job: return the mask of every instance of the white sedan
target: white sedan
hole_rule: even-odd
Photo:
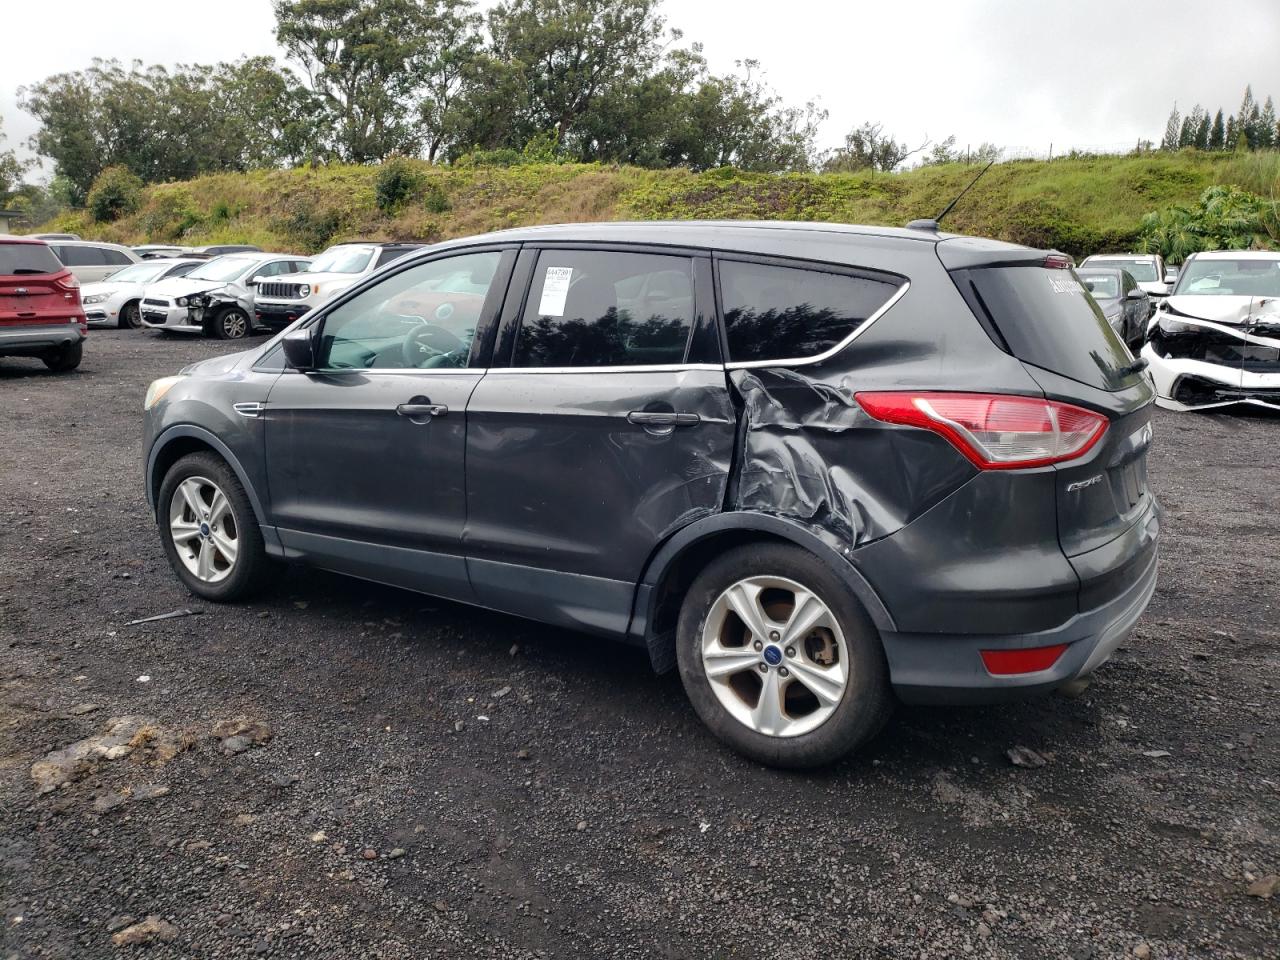
[[[90,326],[116,326],[136,329],[142,326],[140,304],[145,288],[150,284],[167,278],[184,276],[205,261],[200,259],[150,259],[124,268],[103,281],[83,284],[81,288],[81,299]]]

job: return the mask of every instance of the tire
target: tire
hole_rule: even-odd
[[[55,372],[68,372],[77,368],[81,364],[83,352],[83,340],[43,357],[43,361],[47,368]]]
[[[243,486],[225,461],[208,451],[184,456],[168,470],[161,485],[157,506],[157,526],[169,564],[191,593],[208,601],[223,602],[246,598],[261,588],[269,566],[259,525]],[[176,538],[179,530],[186,531],[181,552]],[[220,511],[216,492],[225,496],[225,508]],[[229,545],[236,548],[229,560]]]
[[[141,329],[142,325],[142,321],[140,311],[140,305],[138,301],[132,301],[122,305],[118,318],[118,327],[121,329]]]
[[[218,311],[210,325],[214,337],[221,340],[234,340],[246,338],[251,332],[252,323],[245,311],[237,307],[227,307]]]
[[[808,768],[828,764],[850,753],[873,737],[888,720],[894,703],[879,633],[857,599],[826,564],[797,546],[761,542],[732,549],[714,561],[694,580],[683,601],[677,628],[677,655],[682,682],[694,709],[713,734],[736,751],[758,762],[782,768]],[[784,625],[796,611],[811,613],[823,608],[813,627],[786,638]],[[766,634],[757,652],[755,634],[737,612],[754,589],[759,591],[749,608],[765,618],[756,620],[757,628]],[[760,713],[763,703],[780,703],[780,710]],[[719,679],[709,678],[707,663],[717,664]],[[776,700],[763,700],[764,692],[777,690]],[[752,688],[758,684],[754,705],[751,701]]]

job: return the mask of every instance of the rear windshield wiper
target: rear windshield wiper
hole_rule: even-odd
[[[19,267],[14,269],[11,275],[23,275],[46,274],[51,272],[47,270],[38,268],[25,268]]]
[[[1131,364],[1119,369],[1118,374],[1122,377],[1127,377],[1131,375],[1138,374],[1146,370],[1149,364],[1148,360],[1144,357],[1139,357]]]

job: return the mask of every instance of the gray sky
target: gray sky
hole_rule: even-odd
[[[730,70],[737,59],[759,59],[769,83],[791,104],[815,98],[829,111],[821,145],[837,146],[846,131],[866,119],[881,120],[896,137],[913,142],[955,134],[960,145],[991,141],[1018,153],[1073,147],[1124,148],[1142,137],[1159,141],[1170,105],[1237,108],[1247,82],[1258,97],[1280,94],[1280,4],[1273,0],[1233,0],[1228,18],[1219,8],[1211,30],[1205,0],[1075,0],[1067,5],[1025,0],[909,0],[877,4],[833,0],[666,0],[663,10],[670,25],[684,30],[684,42],[700,41],[714,70]],[[240,54],[277,54],[269,0],[221,0],[207,11],[165,0],[60,0],[56,36],[37,30],[30,42],[6,43],[0,62],[0,110],[7,147],[19,145],[35,130],[34,121],[16,107],[16,88],[56,72],[84,68],[95,55],[169,64],[231,59]]]

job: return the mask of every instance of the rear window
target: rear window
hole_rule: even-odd
[[[1136,373],[1125,372],[1133,362],[1132,356],[1106,320],[1073,271],[1032,265],[983,268],[958,271],[953,276],[971,306],[987,318],[1007,344],[1009,351],[1022,361],[1078,381],[1107,390],[1117,389]]]
[[[729,359],[733,362],[776,361],[817,357],[845,341],[894,296],[901,284],[896,280],[761,263],[723,260],[718,265]]]
[[[43,244],[27,243],[0,243],[0,275],[52,274],[60,272],[64,267],[49,247]]]

